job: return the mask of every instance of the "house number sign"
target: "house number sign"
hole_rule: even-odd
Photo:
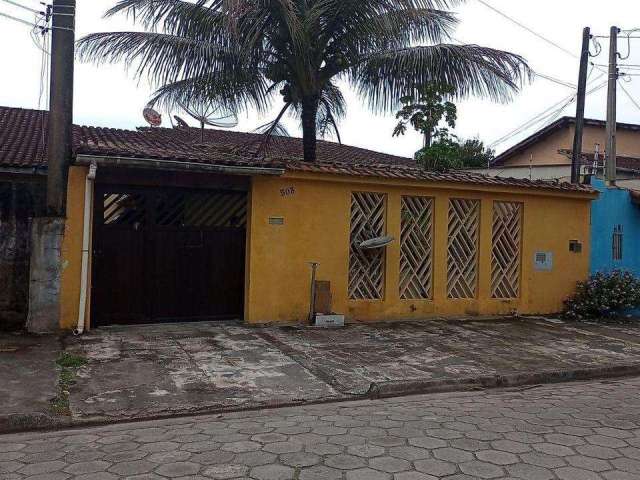
[[[291,186],[289,187],[288,187],[280,189],[280,193],[282,197],[287,197],[294,196],[296,192],[295,187]]]

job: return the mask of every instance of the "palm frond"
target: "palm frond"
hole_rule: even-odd
[[[281,122],[285,114],[291,106],[291,103],[286,103],[274,120],[257,128],[256,131],[263,134],[263,139],[258,149],[257,154],[262,156],[264,158],[268,156],[273,136],[288,137],[289,135],[287,129]]]
[[[182,105],[209,103],[237,113],[253,108],[260,113],[268,111],[273,94],[268,89],[263,76],[245,70],[240,74],[235,74],[230,77],[219,71],[211,74],[180,80],[163,85],[155,91],[150,102],[152,105],[156,105],[167,110],[171,110]]]
[[[78,41],[78,55],[81,60],[93,60],[96,64],[122,62],[128,67],[137,64],[135,73],[138,77],[145,75],[159,84],[171,82],[183,77],[194,77],[216,69],[232,70],[237,68],[233,53],[218,45],[186,37],[154,32],[107,32],[87,35]]]
[[[413,43],[438,43],[450,38],[451,34],[457,25],[458,21],[455,14],[447,11],[432,9],[399,9],[366,17],[349,23],[337,37],[336,43],[345,48],[360,53],[371,52],[398,47],[404,47]]]
[[[118,14],[125,14],[146,29],[156,30],[160,27],[166,33],[171,33],[176,35],[197,36],[201,38],[209,38],[224,26],[220,0],[199,0],[192,2],[181,0],[122,0],[106,12],[105,17],[109,17]]]
[[[459,45],[439,44],[386,51],[366,56],[356,63],[349,72],[349,78],[360,94],[368,101],[371,108],[378,111],[390,111],[396,109],[404,96],[416,102],[419,87],[431,83],[445,84],[454,87],[454,98],[465,98],[471,95],[486,97],[502,102],[509,100],[512,96],[531,75],[531,70],[525,61],[521,56],[502,51],[475,45]]]

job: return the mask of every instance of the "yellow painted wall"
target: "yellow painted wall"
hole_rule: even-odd
[[[309,307],[310,279],[310,262],[319,261],[318,280],[330,280],[335,312],[347,314],[348,319],[363,321],[417,319],[446,316],[507,314],[516,311],[523,314],[550,313],[561,309],[563,300],[572,290],[576,281],[586,278],[589,270],[589,239],[590,195],[580,194],[563,195],[514,189],[499,191],[492,187],[465,187],[460,184],[424,184],[417,182],[383,181],[331,175],[289,174],[283,177],[253,177],[250,199],[246,268],[245,319],[248,323],[297,322],[306,319]],[[351,301],[347,294],[351,191],[375,191],[387,194],[387,232],[399,240],[401,195],[422,195],[435,197],[434,300],[400,300],[398,290],[399,268],[399,245],[397,241],[388,248],[386,260],[385,297],[379,301]],[[447,209],[449,197],[481,199],[482,203],[478,298],[474,300],[451,300],[446,298]],[[491,226],[493,200],[519,201],[524,203],[524,229],[521,298],[510,301],[490,300]],[[73,166],[69,174],[67,218],[63,243],[63,270],[61,284],[61,329],[73,329],[77,323],[80,283],[84,193],[87,168]],[[536,251],[554,252],[554,268],[552,272],[533,271],[533,258]],[[582,254],[569,253],[569,240],[581,240],[584,246]],[[284,217],[284,225],[269,225],[269,217]],[[290,195],[282,191],[291,187],[295,190]]]
[[[284,177],[254,177],[251,204],[251,238],[248,254],[248,286],[245,318],[248,323],[293,322],[304,320],[308,316],[310,288],[310,262],[319,262],[318,279],[331,281],[334,312],[345,314],[349,320],[366,321],[416,319],[445,316],[506,314],[516,311],[522,314],[552,313],[561,310],[563,299],[572,292],[576,282],[589,276],[590,196],[582,194],[556,195],[540,191],[506,190],[499,192],[494,188],[464,186],[460,184],[424,184],[393,181],[380,182],[349,177],[288,174]],[[435,198],[434,300],[401,300],[399,296],[399,242],[394,242],[387,250],[384,300],[356,301],[348,299],[348,263],[351,192],[355,190],[387,193],[387,233],[400,239],[401,195],[423,195]],[[478,298],[473,300],[452,300],[446,298],[446,268],[448,200],[452,198],[481,199],[481,227]],[[524,204],[522,279],[521,298],[508,301],[490,299],[490,286],[492,204],[494,200],[518,201]],[[554,252],[554,267],[552,272],[533,271],[533,257],[537,251]],[[580,240],[584,246],[581,254],[569,253],[569,240]],[[269,217],[284,217],[284,225],[269,224]]]
[[[65,225],[65,232],[62,245],[62,265],[60,307],[60,328],[65,329],[76,329],[77,323],[79,306],[83,225],[85,183],[88,167],[72,166],[69,171],[67,202],[67,217]]]

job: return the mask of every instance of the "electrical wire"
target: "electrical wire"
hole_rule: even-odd
[[[511,131],[504,136],[492,143],[495,145],[502,143],[536,125],[547,119],[548,117],[553,115],[557,110],[555,109],[563,110],[568,105],[567,103],[577,95],[577,86],[576,91],[567,97],[564,98],[546,109],[515,129]],[[590,81],[589,79],[593,72],[593,67],[587,76],[588,84],[595,82],[602,78],[604,75],[599,76]]]
[[[13,20],[31,27],[35,27],[35,24],[29,22],[23,19],[1,12],[0,13],[0,17],[4,17]]]
[[[566,82],[548,75],[543,74],[536,71],[534,71],[534,75],[541,78],[565,87],[573,89],[577,88],[577,86],[568,82]]]
[[[547,74],[544,74],[537,71],[533,71],[535,77],[536,76],[551,82],[568,88],[575,89],[578,87],[571,83],[562,80]],[[454,37],[451,37],[452,40],[461,45],[463,45],[466,43]]]
[[[45,150],[46,146],[45,110],[49,110],[46,107],[49,101],[49,92],[50,68],[50,55],[49,50],[50,34],[48,30],[44,29],[40,33],[42,36],[42,44],[40,44],[41,56],[40,81],[38,103],[38,108],[41,112],[40,124],[41,136],[41,146],[43,151]]]
[[[628,98],[634,105],[640,112],[640,103],[639,103],[635,100],[631,94],[624,86],[621,82],[618,82],[619,85],[625,94]]]
[[[45,13],[27,6],[23,5],[12,0],[0,0],[4,2],[14,6],[31,12],[36,14],[43,13]]]
[[[568,97],[566,97],[537,115],[517,128],[509,132],[489,145],[490,149],[496,146],[504,143],[534,127],[543,123],[548,124],[559,118],[565,109],[577,100],[577,91]],[[608,81],[604,81],[586,92],[586,96],[590,95],[601,89],[607,85]],[[594,82],[602,78],[603,75],[601,75],[592,81]]]
[[[533,35],[552,46],[553,46],[566,54],[574,58],[580,58],[578,55],[563,47],[557,43],[549,39],[530,28],[519,21],[513,18],[499,10],[483,0],[476,0],[480,3],[491,10]]]

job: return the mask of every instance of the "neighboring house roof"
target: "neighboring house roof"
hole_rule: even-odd
[[[218,165],[262,167],[276,167],[294,171],[325,173],[367,177],[395,178],[435,182],[453,182],[492,186],[590,192],[592,187],[564,183],[495,177],[466,172],[453,172],[441,173],[428,171],[422,168],[412,159],[326,141],[318,140],[317,161],[313,163],[303,161],[302,140],[298,138],[278,137],[272,140],[266,155],[256,155],[264,139],[263,135],[225,130],[206,129],[201,142],[201,130],[193,128],[140,128],[134,131],[128,130],[81,126],[73,126],[73,156],[83,155],[179,161]],[[14,108],[0,107],[0,166],[35,168],[46,167],[47,112]]]
[[[640,157],[625,156],[617,155],[616,158],[616,162],[617,170],[620,171],[630,173],[636,173],[640,174]],[[583,153],[581,156],[581,165],[592,166],[595,158],[595,153]],[[566,155],[570,159],[573,151],[567,149],[560,149],[559,153]],[[601,153],[598,163],[598,167],[603,169],[604,165],[603,156]]]
[[[556,132],[575,124],[576,121],[575,117],[565,116],[539,130],[530,136],[515,145],[499,155],[493,160],[491,166],[503,166],[507,160],[527,149],[527,148],[551,135]],[[618,123],[617,126],[618,130],[640,131],[640,124]],[[585,119],[585,125],[595,127],[606,128],[606,122],[601,120],[589,119]]]

